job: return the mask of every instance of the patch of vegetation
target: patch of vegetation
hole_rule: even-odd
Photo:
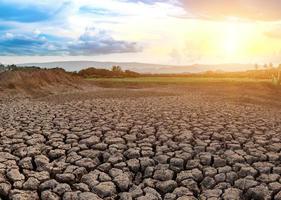
[[[115,87],[136,88],[149,87],[163,85],[184,85],[189,84],[187,85],[196,84],[206,84],[204,85],[213,84],[217,84],[221,83],[226,84],[239,84],[243,83],[244,84],[267,83],[271,83],[271,79],[262,79],[240,78],[215,78],[209,77],[211,78],[205,77],[140,77],[138,78],[94,78],[88,79],[86,80],[90,81],[95,84],[104,87]]]
[[[84,78],[113,78],[130,77],[139,77],[142,75],[138,73],[133,71],[127,70],[123,71],[121,67],[119,66],[113,66],[111,70],[105,69],[89,68],[79,71],[78,74]]]
[[[18,66],[13,64],[11,65],[6,65],[0,64],[0,72],[11,71],[22,71],[31,70],[31,71],[35,70],[39,70],[42,68],[35,66]]]

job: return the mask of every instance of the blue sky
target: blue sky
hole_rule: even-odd
[[[59,3],[51,0],[44,3],[33,1],[0,1],[0,30],[1,34],[0,41],[0,56],[23,56],[76,55],[92,55],[118,53],[139,51],[141,48],[137,47],[136,42],[132,42],[115,39],[106,30],[95,28],[95,23],[94,21],[87,26],[79,27],[80,35],[59,34],[59,29],[64,28],[68,31],[75,28],[67,17],[71,16],[86,16],[94,18],[112,17],[121,16],[121,13],[101,7],[96,7],[86,3],[80,5],[73,1],[58,1]]]
[[[229,1],[223,0],[101,0],[0,0],[0,62],[14,63],[66,60],[89,60],[112,61],[130,61],[160,63],[177,64],[203,63],[231,62],[237,60],[241,62],[263,62],[269,60],[275,61],[280,58],[281,46],[275,45],[272,50],[245,53],[238,56],[238,48],[234,51],[234,43],[220,49],[215,49],[215,45],[220,46],[219,42],[225,42],[230,37],[228,32],[229,24],[233,24],[232,17],[236,20],[240,27],[244,27],[246,33],[250,33],[250,29],[260,33],[260,40],[267,44],[266,38],[272,42],[273,38],[276,43],[281,37],[281,4],[279,0],[246,0],[242,3],[238,0]],[[214,36],[215,44],[208,40],[215,32],[226,31],[225,40],[221,41]],[[223,55],[223,51],[227,49],[237,54],[236,56]],[[237,42],[244,39],[237,36]],[[255,46],[253,41],[251,48]]]

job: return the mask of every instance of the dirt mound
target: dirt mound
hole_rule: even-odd
[[[2,92],[6,92],[23,93],[31,95],[39,95],[52,93],[56,93],[73,89],[82,89],[85,83],[81,78],[75,75],[68,73],[61,69],[51,69],[47,70],[44,69],[40,70],[31,70],[9,71],[0,74],[0,89]]]

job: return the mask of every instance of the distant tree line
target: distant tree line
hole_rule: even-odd
[[[12,71],[27,70],[37,70],[41,69],[40,67],[32,66],[18,66],[14,64],[10,65],[8,65],[0,64],[0,73],[3,72],[8,71]]]
[[[112,66],[111,70],[106,69],[90,68],[85,69],[81,70],[79,72],[75,72],[71,73],[74,75],[78,75],[84,78],[110,78],[114,77],[118,78],[125,77],[138,77],[142,75],[138,73],[130,70],[124,70],[119,66]],[[1,72],[10,71],[17,71],[36,70],[45,69],[47,68],[42,68],[35,66],[18,66],[13,64],[11,65],[6,65],[0,64],[0,74]],[[66,71],[64,69],[60,68],[56,68],[54,69]]]
[[[0,72],[6,71],[5,70],[5,65],[1,64],[0,65]]]
[[[272,79],[273,83],[279,85],[281,84],[281,64],[277,66],[273,66],[273,64],[266,64],[260,66],[256,64],[254,70],[250,70],[241,72],[234,72],[212,71],[208,71],[200,73],[192,73],[172,74],[174,73],[168,74],[160,74],[162,73],[154,74],[142,74],[129,70],[124,70],[119,66],[114,66],[110,69],[103,69],[93,68],[93,67],[81,70],[78,72],[66,72],[73,75],[78,76],[85,78],[115,78],[138,77],[210,77],[217,78],[221,77],[232,78],[244,78],[267,79]],[[0,72],[11,71],[41,70],[42,68],[34,66],[28,66],[26,67],[22,66],[10,65],[6,65],[0,64]],[[65,70],[61,68],[53,68],[56,70],[60,70],[65,72]],[[43,69],[47,70],[46,68]]]
[[[110,69],[112,70],[105,69],[89,68],[81,70],[78,73],[78,75],[83,77],[86,78],[110,78],[114,77],[118,78],[127,77],[138,77],[142,75],[138,73],[133,71],[127,70],[123,71],[121,67],[119,66],[114,66]]]

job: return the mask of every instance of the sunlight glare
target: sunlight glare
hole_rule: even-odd
[[[239,35],[238,30],[239,32],[238,27],[236,23],[231,21],[229,22],[228,22],[225,28],[225,32],[224,35],[225,35],[222,42],[223,42],[223,49],[228,56],[232,56],[237,53],[239,46],[239,37],[242,35]]]

